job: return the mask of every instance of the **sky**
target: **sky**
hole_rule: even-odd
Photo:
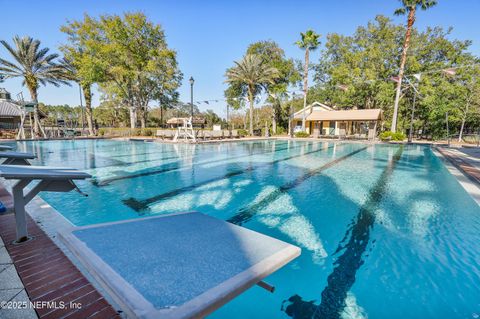
[[[42,45],[56,52],[66,38],[59,28],[68,21],[82,19],[84,13],[94,16],[105,14],[121,14],[125,12],[143,12],[152,21],[161,25],[164,29],[169,47],[177,51],[179,66],[184,75],[180,91],[180,100],[188,102],[190,98],[190,85],[188,81],[191,75],[195,78],[194,101],[223,99],[223,92],[226,87],[224,74],[226,69],[232,66],[234,61],[241,58],[249,44],[262,40],[275,40],[285,51],[287,56],[296,59],[303,59],[303,52],[294,45],[300,33],[310,28],[321,34],[323,42],[328,33],[352,34],[359,25],[364,25],[379,14],[391,17],[398,23],[405,23],[405,18],[392,15],[401,2],[397,0],[319,0],[314,1],[254,0],[177,1],[171,0],[130,1],[124,0],[83,0],[74,1],[56,0],[44,1],[0,0],[0,39],[10,42],[14,35],[27,35],[40,40]],[[480,0],[438,0],[437,6],[425,12],[418,12],[416,27],[422,30],[429,26],[453,27],[452,38],[474,41],[470,51],[480,56],[480,31],[478,17],[480,10]],[[79,105],[78,86],[62,87],[46,86],[39,89],[39,102],[55,105],[62,104]],[[28,98],[28,91],[21,84],[21,80],[7,79],[0,87],[5,87],[14,96],[20,92]],[[225,117],[225,102],[221,101],[217,103],[200,104],[200,110],[211,109]],[[8,52],[0,46],[0,57],[9,59]],[[99,104],[99,94],[95,90],[93,102],[94,107]],[[311,61],[317,62],[320,54],[318,50],[311,55]]]

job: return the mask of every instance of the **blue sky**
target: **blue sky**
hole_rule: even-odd
[[[224,79],[225,70],[241,57],[250,43],[260,40],[273,40],[279,43],[289,57],[303,59],[303,52],[293,45],[302,31],[311,28],[321,34],[324,41],[326,34],[335,32],[345,34],[352,34],[359,25],[364,25],[378,14],[390,16],[397,22],[404,22],[405,17],[394,17],[392,13],[398,7],[400,2],[396,0],[346,0],[286,1],[278,0],[182,1],[133,1],[119,0],[51,1],[0,0],[2,15],[0,26],[0,38],[9,41],[15,35],[28,35],[41,40],[43,45],[55,51],[66,38],[58,29],[68,20],[82,19],[84,12],[94,16],[105,14],[120,14],[127,11],[142,11],[153,21],[162,25],[166,33],[169,46],[178,52],[179,65],[184,75],[183,86],[179,89],[181,101],[189,101],[190,93],[188,79],[192,75],[195,79],[195,100],[221,99],[225,88]],[[430,26],[454,27],[453,38],[473,40],[472,52],[480,56],[480,30],[478,22],[480,0],[438,0],[439,4],[431,10],[418,13],[416,26],[421,29]],[[39,100],[48,104],[79,105],[78,87],[63,87],[57,88],[49,86],[40,88]],[[15,94],[21,91],[28,97],[28,93],[19,80],[8,80],[0,85]],[[223,116],[225,112],[224,101],[207,106]],[[0,47],[0,57],[8,58],[4,49]],[[99,94],[94,95],[94,106],[98,105]],[[314,52],[312,58],[315,63],[320,53]],[[206,109],[207,105],[201,105],[201,109]]]

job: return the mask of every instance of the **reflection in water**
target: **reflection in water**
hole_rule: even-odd
[[[403,145],[397,151],[370,192],[366,202],[360,209],[355,221],[348,230],[344,238],[337,249],[335,254],[343,250],[343,254],[334,262],[334,269],[327,279],[327,286],[321,294],[322,298],[321,304],[317,306],[311,301],[304,301],[300,296],[296,295],[290,297],[288,301],[288,306],[281,308],[290,316],[295,319],[318,318],[340,318],[341,314],[346,306],[346,302],[349,291],[355,282],[357,272],[364,262],[362,257],[369,243],[370,232],[375,222],[375,213],[379,204],[386,193],[389,179],[393,171],[403,152]],[[344,241],[349,238],[348,242],[344,244]]]

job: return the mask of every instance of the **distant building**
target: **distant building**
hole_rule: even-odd
[[[0,88],[0,129],[15,130],[19,128],[21,122],[21,118],[22,114],[21,106],[13,101],[11,97],[10,93],[3,88]]]
[[[315,102],[305,108],[306,126],[306,132],[315,137],[324,136],[353,136],[361,138],[371,138],[375,137],[379,125],[383,118],[382,109],[365,109],[337,110],[319,102]],[[303,109],[294,114],[292,119],[294,131],[298,131],[302,129]]]

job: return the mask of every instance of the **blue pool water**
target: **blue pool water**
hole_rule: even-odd
[[[302,255],[266,280],[277,288],[273,295],[256,286],[211,315],[212,318],[477,318],[480,314],[480,209],[428,147],[291,141],[265,141],[192,145],[184,145],[100,140],[17,142],[17,149],[36,153],[39,157],[34,164],[75,167],[87,171],[95,178],[78,184],[90,196],[86,198],[74,192],[66,194],[45,193],[41,196],[76,226],[182,211],[196,210],[234,223],[302,247]]]

